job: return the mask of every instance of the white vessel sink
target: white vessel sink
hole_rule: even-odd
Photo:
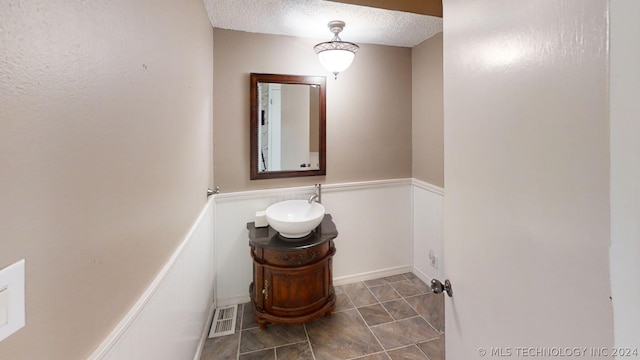
[[[325,209],[323,205],[317,202],[308,203],[308,200],[288,200],[273,204],[266,209],[266,215],[267,221],[272,228],[279,232],[281,236],[288,238],[301,238],[306,236],[320,224],[325,214]]]

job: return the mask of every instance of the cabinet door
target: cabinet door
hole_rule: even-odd
[[[253,293],[252,295],[253,299],[253,303],[256,308],[261,312],[265,305],[264,302],[265,298],[265,294],[267,294],[267,289],[265,286],[264,275],[264,271],[263,266],[255,262],[253,263],[254,272]]]
[[[330,275],[328,258],[326,260],[311,265],[298,268],[289,269],[264,267],[264,278],[268,287],[268,295],[264,300],[265,310],[274,315],[291,316],[297,316],[314,311],[323,307],[327,302],[329,295]]]

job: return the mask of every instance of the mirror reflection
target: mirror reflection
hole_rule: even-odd
[[[258,166],[260,172],[291,170],[319,170],[319,85],[267,83],[258,82],[259,129],[258,136],[258,146],[259,152]]]
[[[264,74],[251,73],[251,149],[250,174],[252,179],[321,175],[326,175],[325,144],[325,77]]]

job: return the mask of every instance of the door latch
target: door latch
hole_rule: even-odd
[[[450,298],[453,294],[452,287],[450,280],[446,279],[443,285],[439,280],[435,279],[434,278],[431,282],[431,289],[434,293],[439,294],[443,292],[444,290]]]

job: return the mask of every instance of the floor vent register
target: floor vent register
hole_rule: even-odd
[[[209,337],[210,338],[233,334],[235,333],[237,313],[238,305],[232,305],[230,306],[216,309],[214,315]]]

